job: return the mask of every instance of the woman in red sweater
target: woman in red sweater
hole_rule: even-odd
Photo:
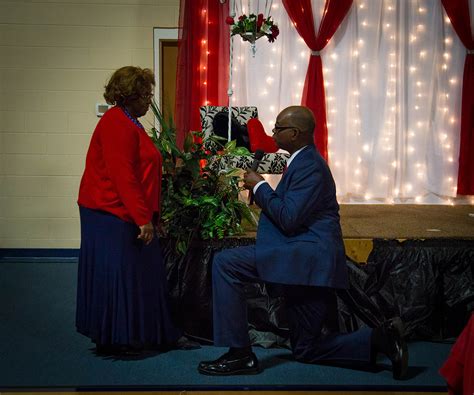
[[[81,221],[81,245],[79,261],[76,319],[77,330],[95,343],[98,354],[137,353],[147,348],[176,343],[182,334],[171,322],[166,301],[166,275],[158,238],[155,231],[159,216],[162,167],[162,157],[138,120],[148,111],[153,94],[154,76],[151,70],[128,66],[116,70],[105,87],[104,97],[108,103],[116,105],[106,112],[97,125],[92,137],[87,155],[85,169],[81,182],[78,201]]]

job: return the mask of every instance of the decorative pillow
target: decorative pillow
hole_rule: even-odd
[[[264,128],[261,122],[256,118],[251,118],[247,123],[248,136],[250,140],[250,151],[254,152],[258,149],[262,150],[266,153],[275,153],[279,149],[272,137],[268,136],[265,132]]]
[[[236,140],[236,146],[240,147],[244,147],[250,150],[249,137],[247,129],[247,126],[243,125],[238,121],[234,115],[232,115],[231,120],[231,140]],[[228,138],[228,126],[229,116],[228,111],[221,111],[215,115],[212,123],[213,127],[214,133],[215,134],[226,139]]]
[[[201,106],[200,109],[200,114],[202,130],[207,138],[214,133],[213,126],[213,119],[216,114],[223,111],[228,113],[228,107],[222,106]],[[232,107],[231,111],[233,116],[236,118],[238,122],[242,124],[246,124],[249,119],[258,117],[258,112],[256,107],[248,106],[244,107]],[[205,149],[215,153],[216,152],[221,149],[219,145],[212,141],[207,140],[205,144]]]

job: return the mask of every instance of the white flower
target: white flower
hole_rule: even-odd
[[[261,31],[266,34],[271,34],[271,26],[266,23],[264,23],[261,27]]]

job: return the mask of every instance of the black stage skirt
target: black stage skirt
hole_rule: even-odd
[[[140,229],[134,224],[126,222],[109,213],[80,207],[81,231],[81,246],[79,255],[76,323],[78,332],[90,338],[93,342],[106,345],[152,346],[171,343],[178,339],[182,333],[171,322],[168,306],[165,268],[159,242],[157,237],[147,246],[137,238]]]

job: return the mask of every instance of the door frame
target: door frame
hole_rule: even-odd
[[[178,40],[178,33],[179,29],[176,27],[154,27],[153,32],[153,42],[154,64],[154,70],[156,86],[155,90],[155,94],[154,98],[159,108],[163,111],[161,107],[162,101],[161,92],[162,94],[161,67],[161,56],[162,42],[167,41],[173,41]],[[155,128],[156,126],[156,119],[155,121]]]

